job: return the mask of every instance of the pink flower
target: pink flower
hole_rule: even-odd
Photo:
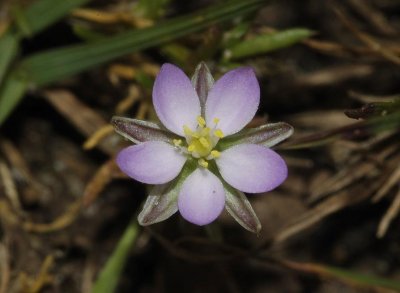
[[[199,225],[209,224],[217,218],[225,207],[246,229],[257,232],[262,228],[244,193],[259,193],[273,190],[287,178],[287,167],[283,159],[269,147],[292,135],[293,128],[284,122],[264,125],[255,129],[243,129],[253,118],[258,108],[260,99],[260,88],[253,70],[249,67],[241,67],[230,71],[215,82],[203,62],[198,67],[192,81],[176,66],[164,63],[154,83],[153,94],[154,108],[163,126],[148,122],[118,117],[114,117],[112,122],[118,132],[136,144],[122,150],[117,157],[117,164],[123,172],[134,179],[144,183],[156,185],[150,195],[139,218],[141,224],[146,225],[161,221],[169,217],[178,210],[187,221]]]

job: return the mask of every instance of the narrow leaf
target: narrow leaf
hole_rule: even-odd
[[[124,232],[115,249],[110,257],[107,261],[104,267],[101,271],[92,289],[91,293],[110,293],[114,292],[118,284],[118,281],[128,258],[128,256],[133,247],[138,235],[138,227],[136,219],[131,221],[131,222]]]
[[[265,4],[266,0],[253,0],[245,1],[233,0],[225,3],[213,5],[196,13],[170,20],[156,26],[149,28],[126,32],[120,34],[112,37],[106,38],[87,44],[76,45],[50,51],[35,54],[23,60],[16,68],[14,72],[15,74],[29,77],[29,82],[38,85],[45,85],[65,77],[70,76],[121,56],[168,42],[193,32],[198,31],[207,27],[245,14],[256,10]],[[37,7],[25,17],[29,19],[34,15],[39,18],[46,14],[46,9],[41,6]],[[53,2],[55,6],[66,7],[64,2],[71,2],[69,1],[61,1],[61,4],[53,0],[42,0],[38,3],[48,3]],[[48,22],[42,22],[38,19],[38,23],[31,26],[32,31],[36,31],[42,28]],[[0,124],[7,117],[16,105],[14,102],[14,107],[7,108],[7,111],[3,110]],[[71,3],[77,4],[81,0],[72,0]],[[37,12],[44,12],[41,14]]]
[[[243,193],[233,188],[226,184],[224,186],[226,197],[226,203],[225,207],[229,214],[243,227],[247,230],[254,233],[258,234],[261,230],[262,226],[249,201]]]
[[[89,0],[67,0],[63,1],[45,0],[38,0],[26,9],[22,10],[23,9],[19,10],[18,17],[18,22],[23,25],[19,27],[23,28],[21,32],[26,36],[30,36],[34,34],[39,32],[48,26],[56,22],[69,13],[73,9],[83,5],[91,1]]]
[[[9,66],[16,54],[18,49],[18,44],[19,38],[9,32],[8,32],[6,33],[0,37],[0,86],[2,83],[2,81]]]
[[[205,110],[205,105],[207,98],[209,90],[211,89],[214,83],[214,79],[210,72],[210,71],[205,62],[201,62],[196,68],[194,75],[192,76],[192,80],[191,80],[194,88],[195,88],[199,98],[202,111],[202,115],[204,118],[205,114],[204,112]]]
[[[0,89],[0,125],[1,125],[18,103],[23,97],[28,86],[27,82],[12,75],[8,78],[4,84]]]
[[[284,122],[274,123],[266,124],[256,128],[249,129],[245,129],[237,134],[228,137],[220,142],[220,146],[222,150],[230,147],[233,145],[247,143],[256,144],[260,144],[267,147],[271,147],[275,145],[284,140],[292,135],[294,130],[292,126]]]
[[[114,127],[115,131],[127,139],[131,141],[136,144],[147,141],[165,141],[169,142],[175,137],[169,132],[161,128],[158,124],[146,121],[139,120],[116,116],[114,116],[111,121]]]
[[[235,45],[229,49],[225,52],[225,57],[228,59],[234,59],[243,58],[259,54],[267,53],[273,51],[283,48],[288,47],[299,42],[304,39],[308,38],[314,34],[314,32],[310,30],[302,28],[296,28],[267,34],[262,34],[250,39],[241,42]]]
[[[87,44],[77,45],[36,54],[28,58],[21,63],[19,69],[24,72],[26,76],[30,76],[33,82],[40,85],[50,83],[63,78],[90,68],[118,57],[170,41],[185,35],[202,29],[210,25],[228,20],[233,18],[255,10],[266,3],[262,0],[241,1],[235,0],[220,4],[213,5],[196,13],[170,20],[153,27],[132,31],[125,32],[118,35]]]

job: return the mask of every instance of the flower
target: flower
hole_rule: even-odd
[[[251,193],[259,193],[273,190],[287,178],[287,167],[283,159],[269,147],[292,135],[293,128],[285,123],[267,124],[254,129],[243,129],[254,117],[260,103],[260,88],[254,72],[250,67],[241,67],[230,71],[224,75],[215,83],[205,64],[201,63],[191,81],[179,68],[171,64],[164,64],[156,78],[153,89],[153,104],[162,126],[154,123],[115,116],[112,121],[116,131],[137,144],[123,149],[117,156],[117,164],[123,172],[137,181],[155,185],[149,196],[139,217],[139,222],[143,225],[155,223],[166,219],[177,211],[188,221],[197,225],[206,225],[215,220],[225,208],[243,226],[250,231],[259,232],[261,226],[250,204],[242,192]]]

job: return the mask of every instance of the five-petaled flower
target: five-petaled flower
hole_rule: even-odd
[[[114,117],[112,122],[118,132],[137,144],[123,149],[117,156],[117,164],[124,173],[140,182],[156,185],[150,195],[139,218],[140,224],[147,225],[164,220],[177,211],[189,222],[199,225],[209,224],[217,218],[226,206],[227,211],[243,226],[250,231],[257,232],[262,228],[244,193],[260,193],[272,190],[283,182],[287,176],[287,167],[283,159],[269,147],[292,135],[293,130],[291,126],[285,123],[268,124],[254,129],[243,129],[254,117],[260,103],[260,88],[253,70],[249,67],[241,67],[230,71],[224,75],[215,83],[205,64],[201,63],[198,67],[192,81],[176,66],[169,64],[163,65],[155,81],[153,91],[153,102],[156,113],[162,125],[133,119]]]

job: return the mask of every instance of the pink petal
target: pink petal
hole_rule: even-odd
[[[249,193],[256,193],[265,192],[273,189],[280,185],[287,177],[287,167],[285,161],[277,153],[270,149],[263,146],[252,144],[241,144],[232,147],[222,152],[220,157],[216,161],[216,162],[221,174],[225,181],[238,190]]]
[[[200,104],[199,99],[191,82],[181,69],[171,64],[164,64],[161,69],[155,81],[153,89],[153,103],[157,114],[160,120],[166,128],[175,133],[182,136],[184,135],[183,126],[186,125],[192,129],[196,129],[197,123],[196,119],[200,114]]]
[[[225,204],[225,195],[222,183],[215,175],[206,169],[196,169],[184,182],[178,198],[178,207],[181,214],[186,220],[194,224],[202,226],[210,223],[216,219],[219,216],[223,209]]]
[[[242,67],[228,72],[219,79],[210,90],[206,103],[205,116],[209,126],[215,117],[216,118],[220,119],[218,126],[223,132],[226,135],[234,134],[240,130],[248,123],[249,123],[257,111],[260,99],[260,88],[254,72],[250,67]]]
[[[117,156],[116,161],[121,170],[129,176],[138,181],[149,184],[162,184],[170,181],[178,175],[182,168],[187,158],[179,152],[171,145],[165,142],[157,141],[149,141],[143,143],[125,148]]]

